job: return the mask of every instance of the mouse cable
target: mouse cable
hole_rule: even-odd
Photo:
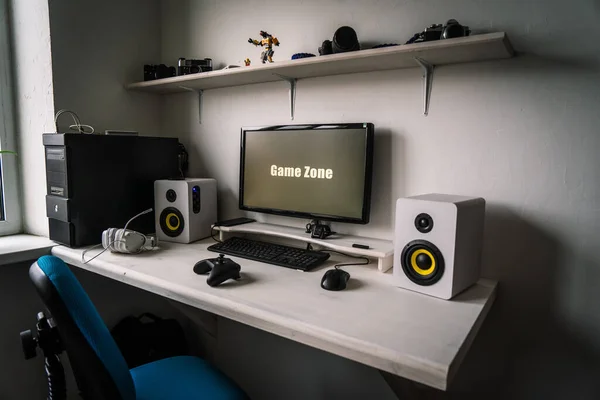
[[[361,260],[365,261],[361,263],[355,262],[341,263],[334,265],[335,270],[336,269],[340,269],[338,268],[343,266],[364,265],[368,265],[372,261],[368,258],[364,256],[357,256],[348,254],[334,250],[327,249],[321,250],[320,251],[324,252],[335,253],[351,258],[353,258],[359,260]]]
[[[339,267],[347,266],[362,265],[366,265],[370,264],[370,260],[368,258],[364,257],[360,257],[364,262],[361,263],[355,262],[341,263],[334,265],[335,270],[340,269]],[[356,257],[356,258],[360,258],[358,257]]]

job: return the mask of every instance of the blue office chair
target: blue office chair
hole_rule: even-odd
[[[182,399],[230,400],[247,399],[243,391],[223,374],[200,358],[189,356],[181,356],[164,359],[139,366],[129,370],[125,360],[108,330],[93,304],[72,272],[62,260],[53,256],[44,256],[30,267],[29,275],[56,325],[61,344],[67,352],[82,399],[156,400],[161,399],[177,400]],[[44,315],[40,313],[38,317],[38,332],[40,332],[40,319]],[[48,357],[46,357],[46,366],[48,369]]]

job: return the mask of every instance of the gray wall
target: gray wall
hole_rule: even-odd
[[[56,110],[66,108],[76,112],[83,123],[91,125],[98,131],[103,132],[107,129],[136,130],[145,135],[155,135],[159,133],[159,111],[160,101],[159,97],[126,91],[124,85],[133,81],[143,80],[143,64],[157,61],[160,57],[160,20],[158,0],[84,1],[49,0],[50,26],[52,41],[52,63],[54,87],[54,102]],[[72,123],[66,116],[61,125],[65,127]]]
[[[402,42],[428,24],[456,18],[477,32],[506,31],[520,56],[511,60],[441,67],[436,70],[429,117],[422,117],[422,71],[414,69],[299,80],[295,123],[371,121],[376,125],[375,173],[372,220],[368,226],[334,225],[336,231],[386,238],[392,238],[394,202],[398,197],[429,192],[441,192],[483,196],[488,200],[483,261],[484,276],[501,280],[499,299],[450,391],[460,397],[562,398],[577,392],[582,399],[600,396],[597,382],[600,323],[599,307],[600,257],[595,249],[600,245],[600,159],[596,156],[600,145],[598,41],[584,39],[600,34],[600,3],[593,1],[409,1],[245,1],[162,1],[162,61],[174,63],[178,57],[212,57],[217,65],[239,63],[248,56],[257,64],[260,51],[246,42],[263,28],[278,37],[282,44],[276,49],[275,60],[288,59],[294,52],[312,52],[342,24],[353,25],[363,43]],[[287,85],[282,82],[205,91],[202,124],[198,125],[197,100],[193,94],[164,96],[162,130],[180,136],[190,150],[192,175],[215,177],[219,184],[220,217],[238,216],[237,204],[239,128],[245,125],[277,124],[289,122]],[[256,215],[262,220],[300,226],[306,221]],[[298,362],[296,358],[285,359],[285,351],[278,354],[275,340],[273,351],[284,364]],[[267,371],[279,380],[287,377],[275,369]]]
[[[47,236],[48,230],[45,209],[45,172],[42,133],[55,131],[53,117],[56,110],[65,108],[76,112],[83,123],[91,125],[99,132],[109,129],[136,130],[147,135],[157,135],[160,131],[160,98],[151,95],[128,92],[123,87],[126,83],[143,79],[143,64],[157,61],[160,56],[160,9],[158,0],[126,0],[120,1],[10,0],[13,20],[12,35],[14,56],[16,109],[18,113],[17,125],[24,209],[24,232]],[[61,128],[66,129],[73,122],[66,114],[59,121]]]

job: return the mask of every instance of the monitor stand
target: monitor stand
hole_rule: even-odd
[[[219,236],[220,240],[225,240],[229,235],[233,236],[237,233],[254,234],[258,236],[273,236],[277,237],[297,240],[319,246],[351,255],[363,256],[377,260],[379,271],[384,272],[388,271],[392,267],[393,261],[393,253],[394,249],[392,241],[349,235],[335,234],[325,239],[313,238],[303,228],[299,228],[256,222],[227,227],[225,226],[214,226],[214,230],[219,232]],[[363,248],[352,247],[356,244],[362,246]]]

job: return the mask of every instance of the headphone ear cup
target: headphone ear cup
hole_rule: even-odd
[[[139,232],[117,228],[110,228],[102,232],[102,244],[104,248],[113,252],[130,254],[131,253],[136,253],[142,250],[146,242],[146,237]]]
[[[146,242],[146,237],[140,233],[135,231],[130,230],[124,234],[125,242],[124,240],[125,251],[128,253],[138,253],[143,250],[143,248]]]
[[[116,229],[116,230],[114,234],[114,241],[112,246],[115,250],[116,252],[125,253],[129,253],[127,250],[126,243],[126,239],[124,239],[125,230],[123,229]]]
[[[108,229],[103,231],[102,236],[102,247],[105,249],[107,249],[109,241],[108,236],[108,232],[110,229],[110,228]]]
[[[115,228],[110,228],[104,231],[103,230],[102,238],[102,242],[103,248],[113,251],[113,247],[114,237]]]

